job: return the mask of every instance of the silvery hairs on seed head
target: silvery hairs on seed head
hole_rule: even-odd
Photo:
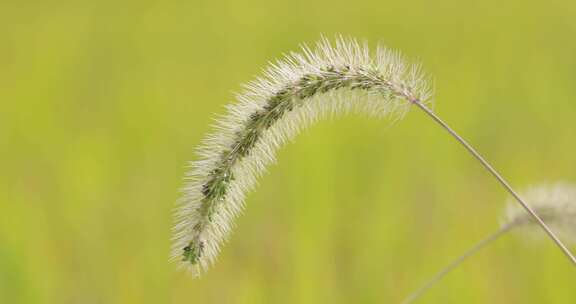
[[[334,43],[324,37],[313,49],[303,45],[299,53],[291,53],[281,60],[271,64],[264,72],[263,76],[246,85],[243,93],[236,96],[237,102],[227,107],[228,113],[217,120],[214,132],[205,138],[198,150],[199,158],[190,164],[182,197],[175,213],[175,223],[171,258],[180,260],[180,265],[198,275],[214,263],[222,244],[231,232],[233,220],[243,208],[246,193],[252,190],[267,166],[275,161],[275,151],[302,130],[321,118],[355,112],[359,112],[378,117],[386,116],[398,119],[406,113],[413,102],[430,103],[431,90],[418,65],[407,65],[399,53],[380,46],[372,54],[366,43],[360,43],[356,40],[337,37]]]

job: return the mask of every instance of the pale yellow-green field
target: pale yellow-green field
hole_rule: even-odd
[[[186,162],[195,159],[194,150],[224,105],[271,60],[306,43],[338,33],[388,45],[421,62],[435,80],[437,112],[480,149],[519,189],[542,181],[576,181],[576,4],[565,0],[531,1],[448,1],[256,1],[27,1],[5,0],[0,3],[0,303],[396,303],[462,251],[497,228],[507,195],[464,150],[415,108],[398,124],[355,116],[317,124],[280,152],[278,159],[255,192],[248,196],[247,208],[214,268],[198,281],[179,271],[168,260],[173,206],[178,197]],[[530,242],[518,235],[508,235],[464,264],[426,295],[420,303],[576,303],[576,271],[549,240]]]

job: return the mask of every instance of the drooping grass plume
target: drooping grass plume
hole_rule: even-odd
[[[351,39],[337,38],[334,44],[324,38],[313,49],[303,46],[301,53],[291,53],[282,60],[274,63],[264,72],[264,76],[247,85],[245,91],[236,97],[238,102],[228,107],[228,114],[218,120],[215,132],[206,138],[199,149],[200,159],[192,163],[182,199],[176,212],[172,253],[173,259],[180,259],[180,264],[198,275],[213,263],[232,226],[232,221],[242,208],[246,193],[254,188],[257,179],[274,159],[275,151],[301,130],[317,120],[329,115],[344,114],[353,111],[379,116],[402,117],[412,105],[419,107],[443,127],[470,151],[517,199],[520,203],[524,204],[512,189],[478,153],[433,113],[428,106],[431,95],[428,84],[417,65],[407,65],[399,54],[379,46],[373,54],[366,45]],[[568,256],[576,261],[565,247],[535,214],[526,207]]]
[[[542,185],[528,189],[522,194],[536,213],[564,239],[572,243],[576,243],[576,185],[565,183],[558,183],[551,185]],[[474,245],[463,254],[454,260],[440,271],[428,281],[404,300],[401,304],[408,304],[414,302],[449,273],[460,265],[471,256],[509,232],[514,230],[523,231],[533,236],[541,237],[542,235],[537,222],[516,203],[509,201],[502,225],[498,230]]]
[[[418,66],[405,64],[399,54],[382,47],[378,48],[372,57],[367,46],[356,41],[339,38],[334,45],[325,39],[318,43],[315,50],[303,46],[302,53],[292,53],[282,60],[273,64],[265,71],[264,76],[247,85],[244,93],[237,96],[238,103],[228,107],[228,114],[217,121],[216,132],[206,138],[200,150],[200,160],[193,163],[177,214],[173,250],[173,257],[179,258],[197,274],[208,267],[214,260],[221,244],[230,232],[232,220],[242,208],[245,194],[252,189],[267,165],[274,161],[275,151],[300,130],[315,121],[328,115],[342,114],[352,111],[366,113],[370,115],[402,117],[414,100],[429,101],[430,91]]]

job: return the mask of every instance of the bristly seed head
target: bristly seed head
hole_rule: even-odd
[[[355,40],[339,37],[334,45],[326,39],[321,40],[314,51],[304,46],[301,53],[292,53],[283,60],[271,65],[263,77],[248,85],[245,93],[238,96],[239,102],[229,107],[229,112],[216,126],[217,131],[206,139],[200,150],[200,160],[193,163],[177,213],[173,249],[173,258],[181,257],[182,265],[198,274],[213,263],[219,251],[219,246],[228,236],[232,220],[242,208],[245,194],[255,186],[256,178],[262,174],[266,166],[274,161],[274,152],[301,129],[318,119],[330,114],[342,114],[353,111],[377,115],[395,114],[401,118],[413,101],[428,102],[431,94],[428,86],[417,65],[407,68],[399,54],[379,46],[373,58],[366,44],[360,44]]]
[[[566,241],[576,243],[576,185],[565,183],[556,183],[551,185],[542,185],[528,189],[522,195],[538,215]],[[543,235],[534,219],[517,204],[509,201],[503,225],[521,228],[535,228],[528,231],[531,234],[540,236]]]

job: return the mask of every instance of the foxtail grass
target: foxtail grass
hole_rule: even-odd
[[[520,198],[503,178],[474,149],[431,110],[431,90],[426,77],[421,71],[419,65],[407,64],[399,53],[379,46],[373,54],[365,43],[340,37],[333,43],[323,38],[314,49],[304,46],[300,53],[291,53],[282,60],[271,64],[262,77],[247,85],[245,91],[237,96],[238,102],[228,107],[228,114],[220,118],[215,127],[215,132],[208,136],[198,150],[200,159],[192,163],[178,208],[175,213],[175,223],[172,250],[172,258],[180,261],[180,266],[190,269],[197,276],[214,263],[222,244],[230,234],[233,220],[243,208],[246,194],[254,188],[258,179],[275,159],[275,152],[302,129],[325,117],[355,112],[381,117],[401,118],[413,106],[422,110],[466,148],[512,195],[530,214],[576,265],[576,260],[563,244],[530,207]]]

